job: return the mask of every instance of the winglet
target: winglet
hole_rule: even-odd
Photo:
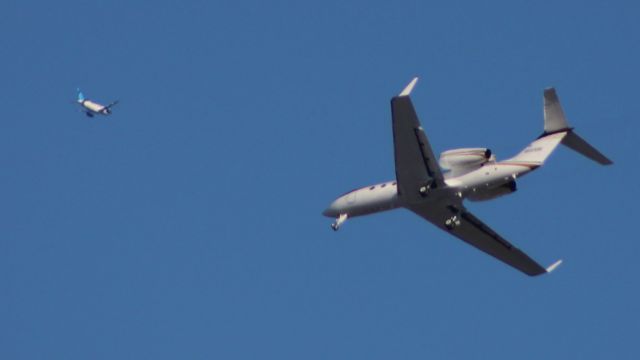
[[[415,85],[418,79],[418,77],[415,77],[403,90],[398,96],[409,96]]]
[[[558,266],[562,264],[562,260],[559,260],[557,261],[548,267],[546,268],[546,272],[549,273],[550,273],[555,270]]]

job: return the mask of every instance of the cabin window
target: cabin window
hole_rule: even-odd
[[[396,186],[397,184],[398,183],[394,181],[392,184],[392,186]]]
[[[369,190],[373,190],[375,187],[376,186],[373,186],[369,187]]]
[[[382,184],[381,187],[383,188],[388,184],[384,183],[386,184]]]

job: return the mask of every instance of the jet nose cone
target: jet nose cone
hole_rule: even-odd
[[[336,206],[336,202],[334,201],[331,205],[322,212],[322,215],[329,217],[336,217],[339,215]]]

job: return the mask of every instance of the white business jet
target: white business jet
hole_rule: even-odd
[[[91,117],[95,115],[109,115],[112,113],[111,108],[116,105],[118,101],[114,101],[108,105],[103,105],[93,101],[85,98],[84,94],[77,88],[77,102],[81,107],[86,116]]]
[[[551,88],[544,90],[544,132],[516,156],[502,161],[496,161],[495,155],[488,148],[467,148],[444,151],[437,162],[425,133],[418,119],[409,95],[417,82],[415,77],[399,95],[391,98],[396,180],[364,187],[347,193],[338,198],[322,214],[337,219],[331,226],[336,231],[349,218],[400,208],[406,208],[445,231],[505,263],[531,276],[552,272],[561,263],[561,259],[547,268],[543,267],[491,229],[464,207],[463,200],[480,201],[490,200],[516,191],[516,180],[541,166],[558,145],[562,144],[603,165],[613,164],[610,160],[575,133],[566,120],[555,90]]]

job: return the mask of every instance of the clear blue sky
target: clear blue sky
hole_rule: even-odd
[[[69,1],[6,1],[0,12],[0,202],[0,359],[471,359],[636,358],[640,322],[637,217],[640,50],[639,5],[631,1],[433,1]],[[348,221],[337,234],[319,213],[338,195],[353,188],[394,178],[389,101],[414,76],[421,76],[412,98],[436,153],[455,147],[488,146],[502,159],[514,154],[542,131],[542,89],[556,85],[569,120],[577,131],[616,162],[613,167],[601,167],[565,149],[559,149],[544,168],[520,181],[518,193],[492,202],[468,204],[473,212],[544,265],[563,257],[566,263],[550,276],[527,278],[403,210]],[[112,117],[88,119],[71,103],[79,85],[89,97],[103,102],[120,99]]]

